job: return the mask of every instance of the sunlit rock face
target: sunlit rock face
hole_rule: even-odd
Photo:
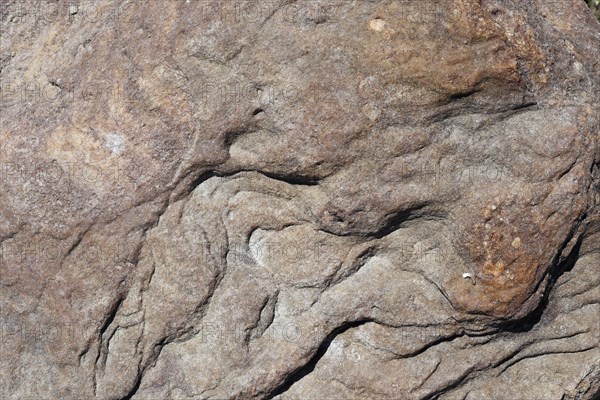
[[[582,1],[506,2],[498,0],[407,1],[213,1],[201,0],[125,1],[4,0],[0,10],[0,398],[5,399],[468,399],[596,399],[600,394],[600,63],[600,26]]]

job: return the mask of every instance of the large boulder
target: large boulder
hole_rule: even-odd
[[[0,16],[0,162],[0,397],[4,399],[219,399],[223,398],[338,399],[593,399],[600,395],[600,63],[600,26],[583,1],[506,2],[501,0],[403,1],[292,0],[244,1],[4,0]]]

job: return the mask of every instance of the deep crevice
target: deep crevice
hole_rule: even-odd
[[[163,347],[168,343],[167,338],[163,338],[157,342],[159,343],[154,344],[155,351],[153,355],[147,359],[143,366],[138,365],[138,371],[132,386],[128,392],[122,397],[118,400],[131,400],[140,388],[143,375],[147,368],[155,364],[161,352]]]
[[[409,221],[422,216],[423,212],[421,211],[429,204],[422,204],[410,208],[393,214],[386,220],[385,224],[370,235],[375,238],[380,239],[401,228],[403,224]]]
[[[240,137],[254,132],[254,127],[250,126],[241,127],[232,129],[225,132],[224,137],[224,143],[227,148],[231,147]],[[257,115],[254,112],[253,115]]]
[[[575,354],[589,351],[594,349],[596,346],[588,346],[590,347],[585,347],[581,349],[574,350],[568,351],[550,351],[525,355],[521,358],[515,357],[508,362],[506,366],[501,369],[500,374],[504,373],[504,372],[522,361],[534,358],[542,357],[547,355],[562,354]]]
[[[449,96],[449,99],[454,100],[463,99],[468,97],[479,92],[481,90],[479,89],[472,89],[474,90],[470,90],[462,92],[454,93]]]
[[[263,171],[257,170],[253,172],[259,173],[271,179],[277,180],[292,185],[315,186],[319,185],[320,178],[301,175],[289,175]]]
[[[185,195],[189,195],[191,193],[198,187],[209,179],[214,177],[225,178],[229,178],[245,172],[248,173],[257,173],[270,179],[285,183],[292,185],[311,186],[319,186],[321,178],[317,177],[301,175],[291,175],[264,171],[260,170],[243,169],[224,173],[211,170],[200,173],[187,185],[187,190],[185,191]]]
[[[118,400],[130,400],[136,394],[139,389],[141,385],[142,375],[141,371],[139,371],[135,379],[134,384],[130,390],[122,397]]]
[[[579,253],[582,241],[583,235],[578,238],[576,243],[566,259],[561,263],[555,263],[555,267],[551,268],[548,273],[548,281],[542,297],[536,309],[523,318],[500,325],[503,331],[518,333],[530,331],[533,327],[539,323],[550,301],[550,296],[557,281],[564,273],[572,270],[579,257]]]
[[[208,171],[201,173],[191,181],[189,185],[188,194],[191,193],[198,187],[209,179],[217,176],[214,171]]]
[[[401,211],[390,213],[384,221],[382,225],[369,230],[355,230],[354,220],[346,217],[344,210],[334,209],[327,212],[333,220],[333,224],[328,225],[322,222],[319,228],[320,231],[340,237],[358,237],[372,239],[381,239],[402,228],[405,223],[418,218],[425,220],[434,220],[444,217],[431,212],[427,212],[424,210],[430,203],[424,203]],[[354,209],[354,213],[366,211],[362,209]],[[340,225],[347,225],[341,227],[331,226],[335,224]]]
[[[537,108],[538,106],[537,102],[524,102],[526,103],[518,104],[511,108],[512,111],[514,111],[531,108]]]
[[[333,340],[339,335],[353,328],[356,328],[370,322],[374,322],[372,318],[368,318],[352,322],[347,323],[335,329],[326,337],[310,360],[304,365],[294,371],[286,377],[284,381],[268,394],[266,398],[271,399],[282,394],[288,390],[296,383],[314,371],[315,367],[328,350]]]
[[[120,296],[115,304],[112,306],[106,319],[100,328],[99,335],[100,339],[102,339],[102,337],[108,328],[112,323],[116,317],[117,314],[120,308],[120,307],[124,300],[123,296]]]

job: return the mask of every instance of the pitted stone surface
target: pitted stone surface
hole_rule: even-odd
[[[500,1],[204,1],[7,1],[1,5],[0,259],[0,397],[8,399],[220,399],[224,398],[337,399],[499,399],[593,399],[600,395],[600,109],[600,26],[581,0],[512,3]]]

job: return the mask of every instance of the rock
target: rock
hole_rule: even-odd
[[[162,2],[6,1],[1,6],[0,257],[0,398],[194,399],[245,398],[444,399],[594,399],[600,395],[600,111],[597,104],[600,91],[600,26],[582,1],[513,2],[461,0],[446,2],[249,1],[219,2],[171,0]]]

